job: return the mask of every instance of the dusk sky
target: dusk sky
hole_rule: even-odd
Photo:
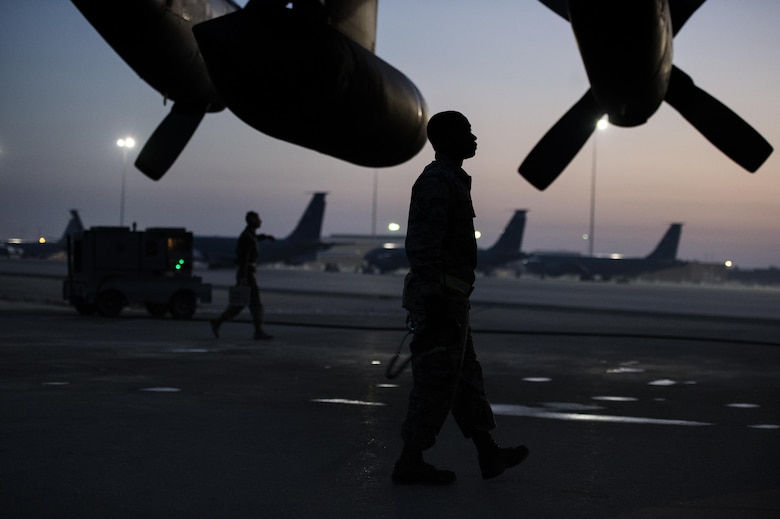
[[[182,226],[200,235],[238,235],[246,210],[257,210],[265,222],[262,231],[283,237],[293,228],[313,191],[328,191],[323,233],[371,233],[373,178],[378,178],[377,232],[384,233],[389,222],[399,222],[404,232],[411,184],[433,155],[428,145],[408,163],[385,169],[364,168],[268,137],[245,125],[228,110],[207,115],[192,140],[166,176],[154,183],[131,166],[141,146],[171,108],[116,55],[69,0],[4,3],[0,28],[0,238],[59,237],[73,208],[79,210],[85,226],[118,225],[123,158],[115,140],[130,135],[139,143],[128,159],[125,224],[136,221],[139,227]],[[458,109],[470,119],[479,144],[477,155],[463,166],[474,177],[473,194],[481,247],[491,246],[515,209],[529,209],[523,250],[588,250],[582,235],[588,231],[593,137],[553,185],[540,193],[517,174],[517,166],[546,131],[585,93],[588,83],[569,24],[535,0],[453,0],[441,1],[381,0],[376,54],[406,74],[423,91],[430,113]],[[648,254],[671,222],[684,222],[678,258],[714,262],[732,259],[739,268],[780,266],[780,152],[776,151],[755,174],[749,174],[715,148],[666,103],[645,125],[634,128],[611,127],[598,133],[595,253],[619,252],[633,257]],[[776,148],[780,145],[780,3],[776,0],[708,0],[675,37],[675,64],[692,77],[696,84],[738,113]]]

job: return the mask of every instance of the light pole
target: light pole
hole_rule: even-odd
[[[125,194],[126,175],[127,163],[127,151],[135,146],[135,140],[131,137],[126,137],[117,140],[116,145],[122,149],[123,160],[122,167],[121,187],[120,210],[120,226],[123,226],[124,220]]]
[[[590,256],[593,256],[594,252],[595,213],[596,178],[597,166],[597,146],[598,132],[608,128],[608,123],[607,116],[605,115],[597,121],[596,126],[597,131],[594,134],[592,161],[592,168],[590,211],[590,220],[588,238],[588,251]]]
[[[373,188],[372,211],[372,227],[371,236],[376,237],[377,208],[378,186],[378,173],[376,169],[374,169],[373,176]]]

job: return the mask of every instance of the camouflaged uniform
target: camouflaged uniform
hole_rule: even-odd
[[[438,158],[426,167],[413,186],[405,247],[411,269],[405,280],[403,305],[408,311],[415,333],[410,346],[412,354],[413,387],[410,394],[408,411],[402,427],[402,436],[406,444],[422,449],[431,448],[447,416],[450,411],[464,435],[469,438],[476,431],[491,431],[495,426],[492,412],[484,391],[482,370],[475,353],[469,321],[469,297],[475,279],[476,245],[473,222],[474,214],[470,193],[471,177],[458,165]],[[432,300],[437,305],[435,322],[428,313],[434,314],[430,307]]]

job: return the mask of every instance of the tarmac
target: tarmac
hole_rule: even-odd
[[[3,518],[49,517],[182,518],[396,518],[481,517],[512,518],[778,518],[780,510],[780,290],[744,287],[586,283],[569,280],[479,278],[472,300],[474,337],[498,425],[494,435],[501,445],[527,444],[531,452],[527,461],[492,481],[481,480],[475,450],[449,419],[426,460],[457,472],[458,482],[448,487],[395,486],[389,476],[401,447],[399,432],[411,381],[408,370],[393,380],[385,377],[386,366],[406,335],[400,299],[401,277],[270,269],[259,271],[271,341],[252,341],[248,314],[223,326],[220,338],[213,338],[207,321],[225,306],[232,271],[197,272],[213,285],[214,302],[200,306],[193,320],[154,319],[141,308],[130,308],[114,319],[79,315],[61,299],[63,267],[51,262],[0,261],[0,513]]]

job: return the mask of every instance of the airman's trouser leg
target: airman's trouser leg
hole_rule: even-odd
[[[434,329],[422,322],[410,346],[412,353],[413,386],[410,394],[408,411],[402,427],[402,434],[405,444],[424,450],[432,446],[450,410],[459,427],[468,438],[476,431],[491,431],[495,426],[492,410],[485,394],[481,367],[476,357],[468,319],[469,309],[467,298],[448,293],[447,302],[447,322]]]
[[[223,322],[225,321],[229,321],[235,318],[242,310],[244,308],[243,305],[232,305],[227,307],[219,317],[219,321]]]
[[[219,337],[219,331],[221,326],[223,322],[232,320],[234,318],[243,310],[243,306],[239,306],[231,305],[226,308],[220,315],[219,317],[214,319],[210,320],[210,325],[213,333],[215,337]]]

